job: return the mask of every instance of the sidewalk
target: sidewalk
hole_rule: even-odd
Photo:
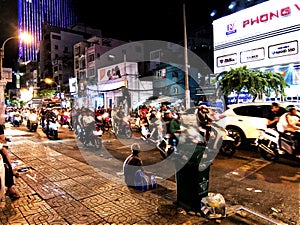
[[[0,224],[7,224],[122,224],[207,224],[208,220],[198,215],[194,215],[179,213],[173,203],[176,199],[176,185],[172,182],[163,181],[158,183],[157,189],[148,191],[143,193],[101,176],[94,168],[48,148],[39,143],[28,140],[19,140],[15,137],[13,141],[10,145],[11,156],[16,169],[22,170],[20,178],[15,178],[16,183],[15,187],[21,196],[21,198],[13,202],[7,197],[1,201],[2,209],[0,213]]]

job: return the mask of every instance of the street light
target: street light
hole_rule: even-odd
[[[53,85],[51,84],[55,83],[57,92],[59,92],[59,97],[61,102],[61,84],[60,86],[57,82],[50,78],[45,78],[44,81],[46,84]]]
[[[13,36],[6,39],[3,43],[0,49],[0,124],[4,124],[5,121],[4,118],[5,111],[4,106],[4,93],[6,85],[8,81],[8,79],[7,78],[3,76],[3,68],[4,50],[5,45],[9,40],[14,39],[19,39],[26,42],[30,43],[31,41],[31,37],[29,34],[25,33],[22,33],[18,36]]]

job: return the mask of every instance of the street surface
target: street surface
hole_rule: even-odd
[[[235,221],[235,214],[232,215],[230,220],[223,220],[221,224],[275,224],[260,217],[263,216],[271,220],[278,221],[291,225],[300,225],[299,214],[299,181],[300,179],[299,162],[287,160],[281,160],[278,162],[269,162],[261,158],[253,146],[247,146],[237,150],[233,157],[227,157],[218,155],[214,160],[210,170],[209,188],[209,192],[222,194],[228,206],[244,207],[252,213],[243,211],[239,212],[239,222]],[[130,145],[135,142],[140,143],[142,151],[140,155],[145,166],[149,166],[154,165],[163,161],[158,150],[153,146],[142,141],[138,133],[134,133],[132,139],[120,138],[116,138],[112,132],[104,133],[102,137],[103,145],[102,150],[97,150],[86,149],[82,147],[81,143],[77,140],[73,131],[69,131],[67,127],[59,127],[59,140],[49,140],[39,127],[37,132],[28,132],[25,126],[23,125],[17,128],[12,127],[10,132],[13,134],[13,130],[25,131],[29,134],[21,137],[38,142],[56,151],[80,161],[94,166],[101,170],[105,176],[115,179],[121,179],[122,171],[121,165],[125,159],[130,153]],[[172,186],[176,188],[175,177],[174,174],[167,179]],[[18,139],[18,134],[13,136]],[[229,213],[231,208],[227,208]],[[253,214],[260,215],[254,217]]]

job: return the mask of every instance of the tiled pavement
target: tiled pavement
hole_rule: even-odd
[[[194,215],[179,213],[173,202],[176,198],[176,188],[174,184],[163,181],[158,185],[157,189],[148,191],[142,193],[121,184],[110,179],[105,178],[92,167],[44,146],[40,143],[29,141],[13,141],[10,146],[11,155],[12,159],[15,163],[15,169],[25,169],[19,178],[15,178],[17,191],[22,195],[18,200],[12,201],[7,197],[1,201],[2,208],[0,214],[0,223],[3,224],[206,224],[207,220],[199,215]]]

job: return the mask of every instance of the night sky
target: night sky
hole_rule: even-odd
[[[212,9],[217,8],[221,9],[226,7],[230,1],[228,0],[211,0],[206,2],[193,0],[176,0],[171,3],[163,0],[142,1],[138,4],[132,1],[115,1],[75,0],[74,7],[79,14],[82,22],[95,28],[101,29],[104,37],[109,37],[119,39],[126,41],[153,40],[160,40],[178,43],[183,40],[183,4],[185,4],[185,8],[187,28],[187,34],[203,25],[212,24],[209,15]],[[0,45],[6,38],[17,35],[17,1],[7,0],[0,0]],[[12,67],[17,58],[17,40],[11,40],[5,46],[5,53],[4,66],[8,67]]]
[[[209,15],[213,8],[224,8],[228,4],[229,0],[212,0],[204,2],[193,0],[180,0],[172,1],[172,3],[163,0],[141,1],[140,5],[135,2],[125,1],[111,1],[99,2],[100,8],[95,5],[88,10],[81,10],[85,7],[92,4],[87,3],[93,1],[85,0],[75,0],[77,8],[81,9],[79,13],[82,21],[88,23],[93,26],[102,29],[103,36],[126,40],[163,40],[177,43],[183,40],[183,31],[184,27],[183,23],[183,4],[185,4],[185,9],[187,28],[187,32],[190,32],[194,29],[207,24],[211,24],[211,19]]]

